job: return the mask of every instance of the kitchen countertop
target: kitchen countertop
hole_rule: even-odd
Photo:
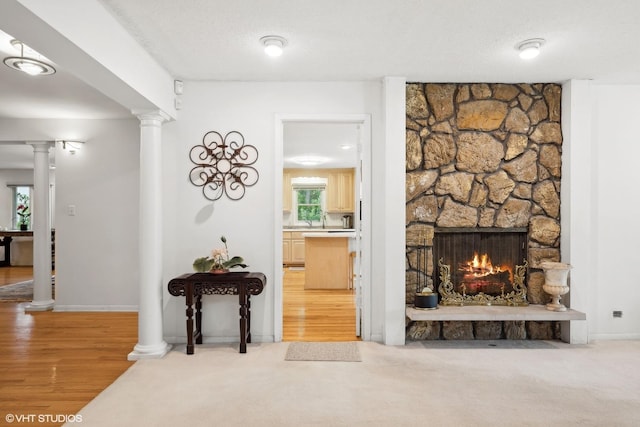
[[[288,226],[284,226],[282,231],[312,232],[343,231],[356,231],[353,228],[349,229],[345,229],[341,227],[328,227],[324,228],[320,227],[304,227]]]
[[[316,231],[310,232],[303,232],[302,236],[306,238],[356,238],[356,233],[354,229],[337,229],[335,230]]]

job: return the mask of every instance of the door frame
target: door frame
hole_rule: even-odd
[[[283,305],[282,232],[283,226],[282,203],[283,199],[282,188],[282,182],[284,135],[284,124],[297,122],[314,123],[331,123],[352,124],[360,126],[360,141],[362,146],[361,183],[361,192],[360,221],[361,236],[360,243],[361,255],[359,265],[360,271],[361,301],[356,301],[356,309],[361,308],[361,324],[360,335],[362,340],[371,341],[371,188],[371,116],[367,114],[275,114],[275,133],[274,156],[275,167],[274,192],[274,315],[273,323],[274,327],[274,342],[281,342],[283,335]]]

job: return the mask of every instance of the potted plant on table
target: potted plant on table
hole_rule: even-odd
[[[197,258],[193,263],[193,267],[196,272],[209,272],[217,274],[228,272],[230,268],[238,267],[245,268],[247,267],[242,257],[238,256],[229,257],[227,242],[225,237],[221,236],[220,240],[224,243],[224,248],[217,248],[212,250],[211,256],[201,257]]]
[[[29,224],[30,213],[31,214],[29,206],[29,197],[25,194],[18,194],[18,201],[19,203],[16,209],[17,214],[20,218],[18,222],[19,227],[21,231],[27,231]]]

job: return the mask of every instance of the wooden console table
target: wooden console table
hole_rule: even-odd
[[[203,295],[239,295],[240,346],[239,353],[246,353],[246,344],[251,343],[250,320],[250,296],[260,294],[266,283],[266,276],[262,273],[240,272],[231,272],[222,274],[202,273],[187,273],[169,281],[168,286],[169,293],[174,296],[186,296],[186,317],[187,341],[186,354],[194,354],[194,336],[196,344],[202,344],[202,304],[201,300]],[[194,334],[193,307],[195,297],[195,323],[196,329]]]
[[[0,267],[5,266],[11,266],[11,243],[14,237],[33,237],[33,231],[8,230],[6,231],[0,231],[0,247],[4,247],[4,259],[0,261]]]

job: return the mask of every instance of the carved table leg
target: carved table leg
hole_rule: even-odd
[[[247,333],[247,301],[246,290],[242,286],[239,292],[239,302],[240,306],[239,310],[240,320],[240,353],[246,353]]]
[[[202,296],[196,296],[195,308],[196,306],[195,323],[196,327],[195,336],[195,344],[202,344],[203,340],[202,327],[202,301],[201,303]]]
[[[186,291],[186,313],[187,319],[186,323],[187,331],[187,339],[186,354],[194,354],[193,331],[193,290],[189,286]]]
[[[251,307],[250,296],[248,293],[246,298],[247,302],[247,315],[246,313],[247,321],[247,338],[246,342],[251,344]]]
[[[11,256],[10,250],[11,248],[11,241],[13,240],[11,236],[4,236],[0,241],[0,246],[4,246],[4,260],[0,261],[0,266],[10,266]]]

